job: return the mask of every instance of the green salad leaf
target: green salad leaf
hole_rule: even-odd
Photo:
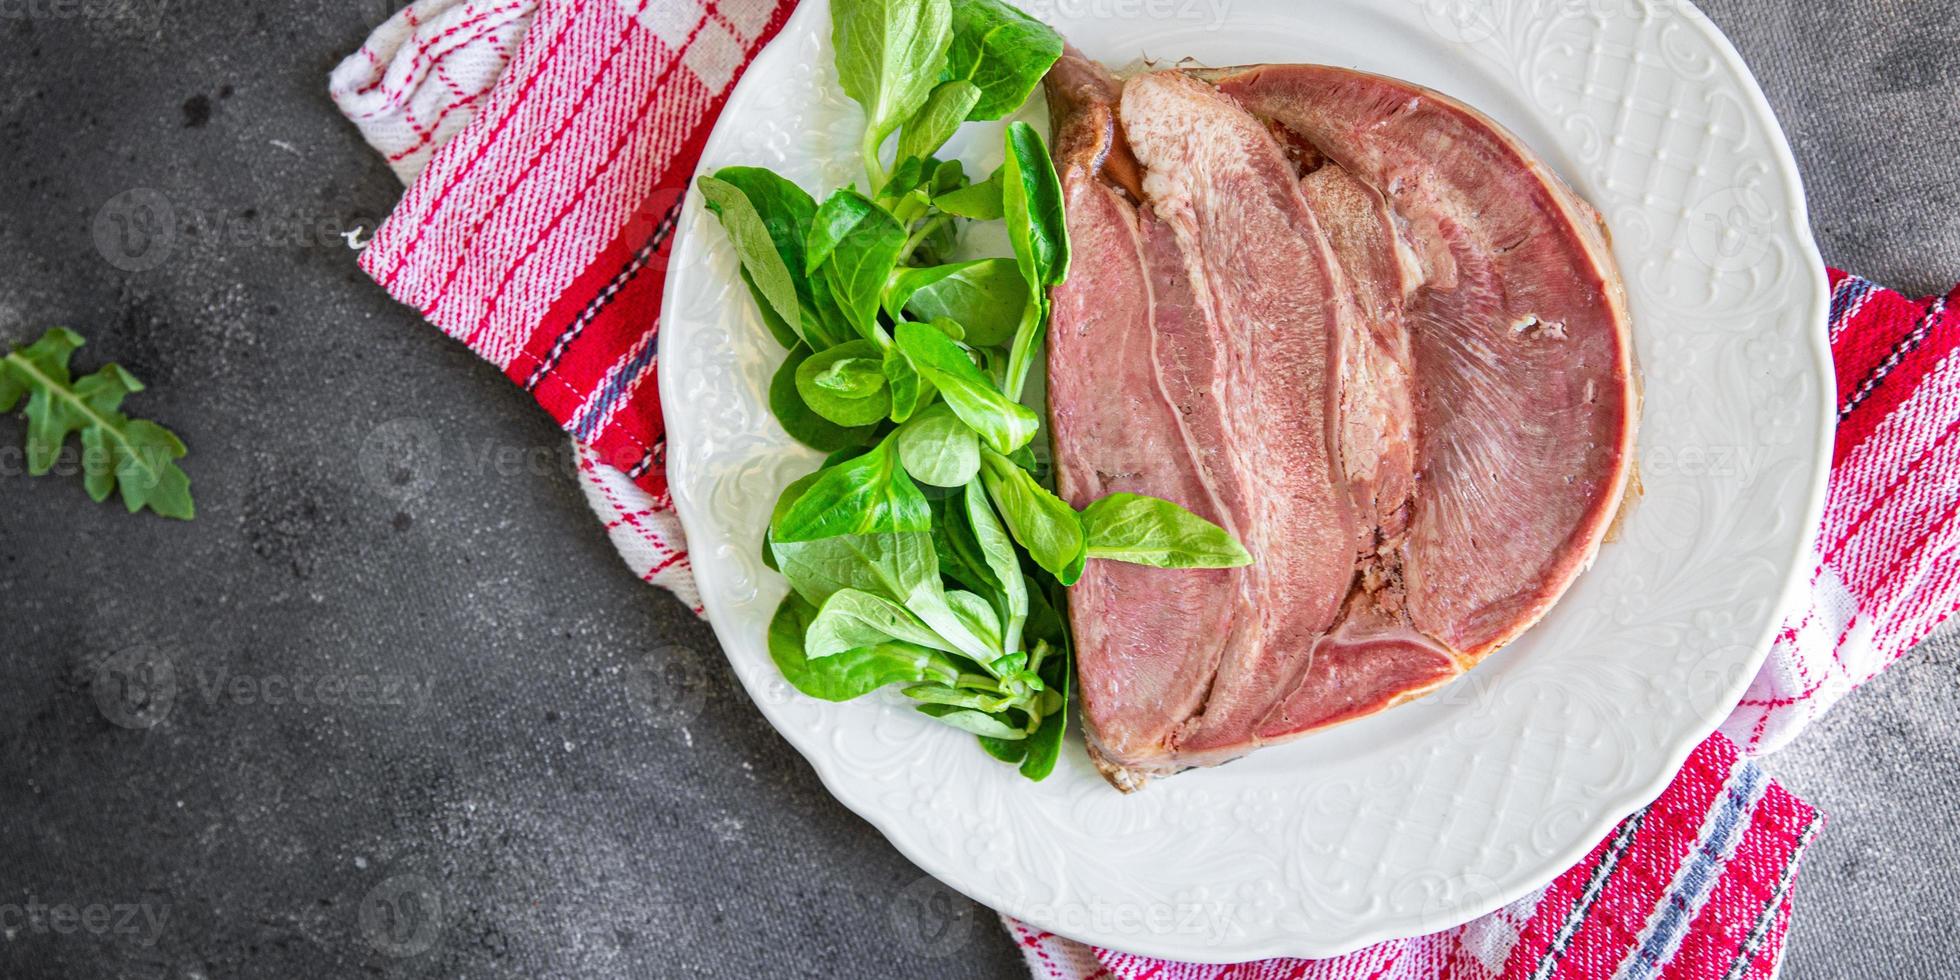
[[[805,651],[805,638],[819,610],[794,591],[785,597],[771,621],[767,639],[771,658],[790,685],[806,695],[826,701],[849,701],[891,684],[939,683],[952,684],[960,678],[962,670],[941,652],[910,644],[891,642],[850,649],[812,660]]]
[[[833,29],[840,83],[866,111],[860,151],[868,182],[817,200],[780,176],[758,168],[724,167],[698,183],[741,260],[741,276],[771,332],[787,350],[768,387],[770,408],[788,434],[829,457],[781,492],[762,537],[763,560],[791,586],[769,626],[769,653],[787,682],[810,697],[843,701],[892,685],[929,718],[976,737],[982,749],[1034,781],[1053,773],[1063,743],[1074,679],[1064,597],[1091,557],[1172,568],[1223,567],[1251,560],[1229,534],[1173,503],[1124,493],[1092,504],[1080,514],[1051,490],[1033,449],[1043,419],[1019,397],[1044,345],[1051,290],[1068,276],[1070,248],[1059,181],[1039,133],[1022,121],[1004,126],[1005,163],[975,184],[958,161],[937,158],[965,122],[1015,114],[1063,49],[1055,32],[1000,0],[833,0]],[[991,220],[1003,222],[1007,255],[989,255],[962,231]],[[889,172],[883,155],[897,135]]]
[[[1003,625],[1003,645],[1008,651],[1021,648],[1021,634],[1029,614],[1029,591],[1009,535],[979,482],[967,482],[960,493],[956,516],[948,518],[949,535],[956,537],[954,544],[976,573],[982,573],[982,591],[992,597]]]
[[[997,220],[1003,218],[1005,213],[1001,176],[998,171],[983,181],[948,190],[933,197],[931,204],[945,212],[967,218],[978,220]]]
[[[895,341],[918,372],[935,386],[947,407],[998,452],[1007,453],[1026,445],[1040,426],[1039,417],[1031,410],[1009,399],[980,370],[959,345],[929,325],[905,321],[896,326]]]
[[[808,357],[796,368],[794,384],[801,401],[823,419],[843,428],[872,426],[887,417],[892,407],[892,393],[885,373],[883,351],[872,341],[858,340],[844,343]]]
[[[850,426],[840,425],[814,410],[805,400],[797,385],[797,371],[811,356],[810,349],[798,340],[773,376],[769,391],[769,399],[771,411],[787,433],[805,445],[823,452],[829,452],[869,445],[875,438],[876,425],[866,424]]]
[[[769,532],[777,543],[808,541],[831,537],[889,532],[922,532],[930,530],[930,513],[924,497],[898,464],[888,437],[869,452],[828,466],[773,522]]]
[[[13,411],[25,397],[27,472],[36,477],[51,472],[69,435],[79,435],[84,490],[99,504],[118,489],[126,511],[133,513],[146,507],[163,517],[190,520],[196,515],[187,476],[175,461],[186,455],[186,447],[173,432],[151,421],[130,418],[120,410],[126,397],[145,388],[133,375],[114,363],[80,378],[71,377],[71,354],[85,344],[81,336],[65,328],[53,328],[32,344],[16,347],[0,359],[0,413]]]
[[[1063,40],[1054,30],[1010,5],[994,0],[954,0],[952,7],[952,39],[945,72],[954,78],[970,81],[983,93],[967,117],[976,120],[997,120],[1023,106],[1038,83],[1063,53]]]
[[[1087,539],[1087,556],[1166,568],[1224,568],[1250,565],[1253,557],[1225,530],[1170,501],[1127,493],[1115,493],[1094,502],[1082,511],[1081,520]]]
[[[917,319],[928,321],[949,320],[963,327],[963,338],[973,347],[991,347],[1010,342],[1025,310],[1028,289],[1013,259],[990,258],[908,271],[921,274],[908,280],[902,272],[886,298]]]
[[[1005,137],[1007,155],[1002,167],[1003,202],[1010,239],[1020,273],[1028,289],[1024,311],[1012,341],[1005,389],[1010,396],[1019,398],[1034,359],[1044,340],[1048,305],[1046,288],[1064,282],[1071,257],[1059,181],[1043,141],[1030,125],[1018,121],[1009,124]]]
[[[951,37],[952,12],[948,0],[834,0],[831,9],[835,59],[841,88],[865,110],[866,128],[860,152],[873,189],[885,184],[879,153],[888,136],[921,107],[940,78]]]
[[[1072,585],[1079,577],[1086,561],[1086,541],[1078,515],[1068,504],[1040,485],[1029,472],[997,452],[984,449],[982,473],[985,486],[1015,540],[1027,550],[1031,558],[1064,585]]]
[[[901,426],[896,434],[898,454],[907,472],[918,482],[945,488],[959,488],[974,480],[980,467],[979,442],[976,433],[943,404],[935,404]]]
[[[883,596],[852,589],[842,589],[827,598],[806,631],[805,655],[814,659],[862,647],[898,641],[954,653],[953,647],[902,605]]]
[[[703,175],[696,181],[709,210],[717,216],[735,249],[752,290],[759,295],[764,308],[774,316],[774,323],[800,325],[804,319],[803,307],[791,268],[770,232],[770,227],[752,200],[735,184],[713,175]]]
[[[889,211],[849,188],[837,191],[819,207],[813,219],[806,244],[805,263],[811,274],[820,274],[850,327],[862,338],[883,344],[887,339],[877,319],[886,283],[899,259],[907,238],[904,227]]]
[[[933,90],[917,114],[905,123],[898,142],[897,157],[902,167],[914,160],[923,161],[942,147],[953,135],[982,96],[981,90],[974,84],[962,79],[953,79],[942,83]]]

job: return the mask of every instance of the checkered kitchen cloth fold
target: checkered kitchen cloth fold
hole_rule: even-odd
[[[331,75],[332,97],[410,187],[359,261],[392,295],[505,371],[565,427],[578,448],[582,486],[633,571],[698,607],[684,542],[667,494],[653,347],[672,228],[703,142],[739,73],[785,21],[795,0],[419,0],[387,22]],[[1775,974],[1790,914],[1790,884],[1820,815],[1770,781],[1747,756],[1773,749],[1924,636],[1954,608],[1960,585],[1955,509],[1960,507],[1960,324],[1947,308],[1960,294],[1917,302],[1834,272],[1830,328],[1842,403],[1825,523],[1811,562],[1809,602],[1792,614],[1744,701],[1656,802],[1628,819],[1578,865],[1540,892],[1459,929],[1377,945],[1330,961],[1279,960],[1225,967],[1165,963],[1089,947],[1007,921],[1036,975],[1056,978],[1350,978],[1614,976],[1763,977]]]

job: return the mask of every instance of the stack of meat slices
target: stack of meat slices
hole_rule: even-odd
[[[1047,80],[1075,265],[1055,294],[1049,353],[1050,409],[1060,491],[1077,506],[1119,490],[1170,498],[1236,534],[1256,559],[1243,570],[1162,570],[1093,559],[1070,599],[1090,752],[1111,783],[1128,792],[1151,777],[1230,760],[1259,747],[1403,703],[1448,682],[1537,622],[1592,559],[1628,485],[1638,404],[1624,293],[1597,215],[1510,134],[1467,106],[1400,80],[1306,64],[1147,72],[1121,81],[1071,49]]]

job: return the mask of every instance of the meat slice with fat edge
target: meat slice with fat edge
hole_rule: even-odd
[[[1077,262],[1056,292],[1049,349],[1050,409],[1060,492],[1076,507],[1118,490],[1170,498],[1236,534],[1256,558],[1248,569],[1167,571],[1093,559],[1070,596],[1083,714],[1093,759],[1119,789],[1378,711],[1436,688],[1538,620],[1595,552],[1626,482],[1635,408],[1624,299],[1593,213],[1503,131],[1473,111],[1407,83],[1312,65],[1152,72],[1121,82],[1071,48],[1047,79],[1056,155]]]

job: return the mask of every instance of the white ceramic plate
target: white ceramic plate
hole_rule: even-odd
[[[1758,88],[1732,48],[1695,8],[1672,0],[1038,0],[1027,7],[1105,63],[1192,57],[1206,63],[1325,62],[1398,75],[1460,97],[1514,129],[1608,217],[1629,289],[1647,394],[1640,448],[1646,493],[1617,540],[1542,624],[1453,686],[1419,702],[1212,770],[1184,773],[1124,798],[1094,774],[1074,734],[1052,779],[1035,785],[983,755],[968,736],[927,722],[891,696],[834,706],[801,697],[778,678],[765,651],[765,626],[787,586],[759,562],[759,538],[779,489],[818,460],[782,433],[766,409],[765,387],[781,356],[740,285],[727,241],[691,194],[667,283],[659,378],[670,441],[669,473],[707,611],[733,667],[774,726],[807,757],[830,790],[924,869],[980,902],[1066,936],[1141,953],[1214,963],[1278,955],[1329,956],[1381,939],[1444,929],[1518,898],[1572,865],[1621,818],[1658,794],[1691,750],[1729,710],[1758,665],[1820,512],[1831,416],[1825,285],[1789,148]],[[704,166],[768,165],[817,193],[854,180],[859,112],[836,88],[825,0],[807,0],[739,84],[705,152]],[[969,172],[985,173],[999,160],[997,128],[968,127]]]

